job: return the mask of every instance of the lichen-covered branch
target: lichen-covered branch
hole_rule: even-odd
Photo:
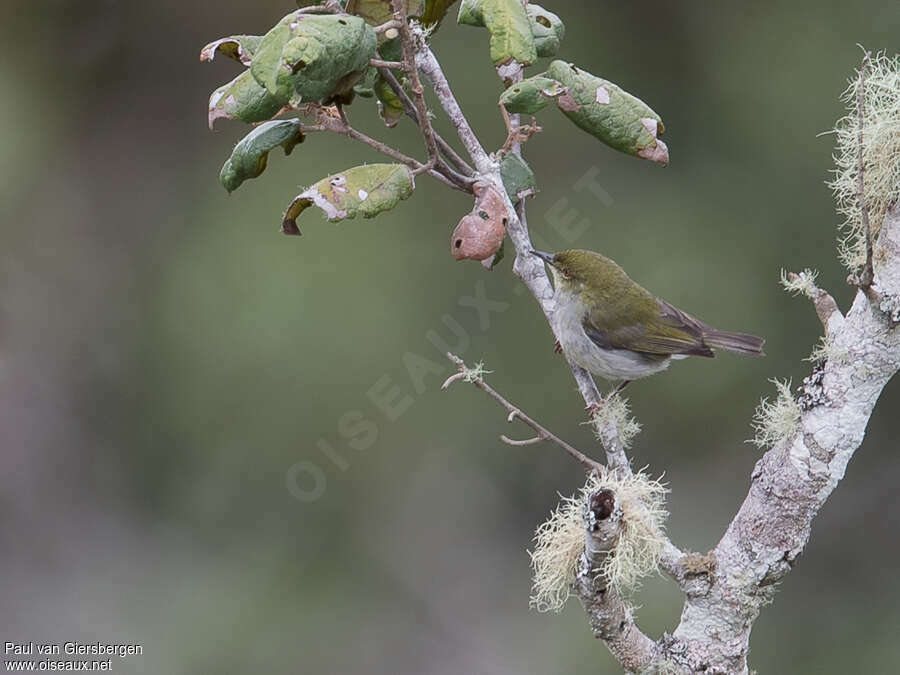
[[[686,597],[680,624],[674,632],[655,642],[639,631],[610,571],[609,560],[628,559],[623,537],[633,522],[620,506],[627,493],[621,488],[588,484],[581,497],[585,505],[585,528],[573,535],[571,509],[577,498],[567,501],[568,516],[557,513],[537,531],[538,549],[532,555],[540,603],[552,608],[565,599],[569,586],[579,595],[595,634],[602,639],[627,671],[658,670],[715,674],[748,673],[749,632],[762,607],[773,599],[775,584],[788,573],[808,541],[812,521],[843,475],[848,462],[861,443],[873,408],[885,385],[900,367],[900,306],[900,209],[894,200],[884,210],[877,228],[869,225],[864,188],[857,191],[862,226],[850,235],[864,242],[862,257],[841,252],[844,260],[861,266],[872,260],[871,274],[864,270],[861,287],[847,315],[842,315],[831,295],[816,286],[814,272],[784,276],[786,289],[808,295],[824,328],[826,346],[818,352],[813,374],[806,379],[796,400],[784,384],[777,400],[760,408],[757,439],[768,448],[752,474],[750,492],[716,548],[706,554],[683,554],[657,527],[651,560],[679,583]],[[486,153],[458,104],[433,52],[420,42],[416,59],[476,167],[475,179],[495,184],[509,213],[507,232],[516,252],[513,270],[535,297],[552,328],[554,324],[554,294],[541,261],[532,255],[524,198],[514,207],[503,189],[497,156]],[[596,411],[591,420],[607,456],[607,478],[618,482],[642,477],[632,472],[625,452],[627,443],[616,415],[602,412],[610,406],[602,400],[591,375],[570,361],[571,370],[587,406]],[[523,70],[514,63],[504,63],[501,76],[510,83],[521,79]],[[509,115],[509,152],[521,152],[515,133],[519,118]],[[880,102],[879,125],[884,125],[890,110],[896,99]],[[846,199],[847,170],[839,174],[836,191]],[[887,168],[871,180],[877,185],[896,168]],[[865,77],[859,77],[858,89],[866,89]],[[860,159],[859,184],[865,174]],[[859,154],[864,151],[859,133]]]
[[[594,635],[603,640],[613,655],[628,672],[639,672],[647,669],[658,659],[659,647],[635,625],[631,609],[604,573],[609,556],[614,555],[625,526],[622,509],[614,490],[604,488],[592,492],[588,497],[585,512],[585,545],[577,569],[575,581],[576,591],[587,615]]]
[[[706,593],[688,597],[670,651],[683,666],[698,667],[702,662],[715,667],[704,672],[746,673],[750,630],[761,607],[773,598],[775,584],[788,573],[808,542],[812,521],[843,476],[849,461],[862,442],[871,413],[886,383],[900,370],[900,331],[892,327],[887,313],[860,290],[843,321],[828,321],[831,357],[815,367],[821,372],[802,392],[799,417],[792,426],[775,430],[777,439],[752,472],[750,492],[712,554],[715,562],[714,580]],[[895,206],[886,216],[874,248],[874,284],[886,304],[896,303],[900,295],[900,209]]]

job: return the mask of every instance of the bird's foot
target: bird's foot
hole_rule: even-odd
[[[606,402],[605,399],[601,399],[600,401],[588,404],[585,408],[585,410],[588,414],[588,417],[591,419],[598,415],[605,405]]]
[[[623,380],[620,384],[611,391],[606,397],[607,399],[612,397],[620,393],[630,382],[629,380]]]
[[[554,349],[554,353],[561,354],[562,354],[562,347],[558,339],[555,342]]]

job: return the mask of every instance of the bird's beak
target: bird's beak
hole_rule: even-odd
[[[540,258],[550,265],[555,267],[553,259],[554,255],[553,254],[540,251],[536,250],[531,250],[530,253]]]

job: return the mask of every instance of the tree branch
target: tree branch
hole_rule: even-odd
[[[492,167],[492,162],[475,134],[453,94],[448,82],[436,57],[428,45],[423,41],[417,50],[416,57],[416,63],[430,83],[442,106],[449,118],[465,148],[479,173],[489,173]]]
[[[405,113],[414,123],[419,124],[417,111],[414,104],[394,74],[388,69],[379,68],[379,73],[388,84],[401,101]],[[441,152],[454,167],[470,182],[475,182],[470,177],[474,174],[474,170],[436,130],[433,130],[434,136]]]
[[[715,561],[715,578],[706,593],[687,598],[679,627],[674,634],[672,647],[682,665],[694,667],[701,663],[714,664],[726,673],[746,673],[750,630],[761,607],[773,598],[774,585],[788,573],[808,541],[812,521],[840,481],[853,454],[861,444],[871,413],[885,385],[900,369],[900,332],[892,328],[888,317],[861,289],[842,322],[829,321],[831,352],[841,356],[827,359],[811,386],[818,389],[813,404],[799,406],[799,418],[757,463],[746,499],[712,554]],[[880,262],[873,281],[887,297],[900,297],[900,210],[896,206],[886,215],[873,255]]]
[[[787,291],[796,294],[801,293],[812,301],[817,315],[825,330],[825,334],[829,335],[833,331],[832,322],[841,323],[843,317],[833,297],[827,292],[818,287],[815,282],[818,273],[808,269],[800,273],[782,273],[781,283]]]
[[[505,202],[509,214],[508,233],[516,251],[516,258],[513,267],[514,272],[526,285],[538,302],[555,334],[553,292],[543,264],[538,258],[529,253],[533,249],[528,231],[524,200],[514,207],[505,192],[500,174],[499,164],[488,155],[474,133],[452,92],[436,57],[427,45],[423,44],[417,54],[417,64],[431,84],[439,101],[457,132],[481,176],[494,183]],[[614,423],[595,415],[592,419],[595,430],[603,445],[607,458],[607,467],[626,475],[631,471],[624,447]],[[588,409],[597,410],[602,404],[602,399],[591,375],[586,371],[569,360],[569,366]],[[518,73],[505,76],[522,79],[521,66]]]
[[[387,61],[380,59],[373,58],[369,60],[369,66],[379,69],[388,69],[401,70],[405,69],[405,65],[403,62],[391,61]]]
[[[866,290],[872,285],[874,279],[873,262],[873,245],[869,214],[866,202],[864,190],[865,165],[864,158],[864,139],[863,135],[864,119],[864,93],[866,73],[871,55],[869,51],[864,51],[859,74],[859,81],[857,91],[857,133],[858,155],[857,190],[857,197],[860,210],[861,223],[865,232],[866,252],[866,261],[858,282],[860,287]]]
[[[842,477],[852,455],[860,445],[872,410],[884,386],[900,368],[900,332],[892,329],[900,317],[900,207],[895,206],[886,217],[876,243],[867,225],[869,262],[879,261],[868,284],[862,284],[850,311],[843,317],[832,297],[808,279],[801,290],[812,299],[829,340],[829,357],[817,367],[817,377],[808,379],[803,400],[785,402],[787,411],[798,411],[789,428],[776,429],[778,440],[756,465],[746,499],[715,549],[706,555],[684,554],[666,540],[660,564],[682,587],[686,598],[681,620],[674,634],[654,643],[635,626],[629,608],[598,573],[603,558],[614,553],[622,525],[614,520],[616,494],[590,495],[587,543],[575,584],[593,629],[625,668],[635,670],[664,665],[675,672],[746,673],[750,630],[762,606],[771,600],[775,584],[787,574],[808,540],[812,520]],[[555,333],[553,292],[542,263],[532,255],[524,199],[514,208],[502,187],[497,158],[486,153],[461,110],[432,51],[420,43],[416,59],[477,168],[477,179],[493,183],[504,198],[509,217],[508,233],[517,251],[513,270],[534,295]],[[625,477],[632,473],[615,422],[599,413],[591,419],[605,450],[609,469]],[[603,403],[591,375],[570,361],[572,372],[588,408],[599,408]],[[505,63],[500,76],[511,83],[522,79],[521,69]],[[510,115],[510,151],[521,152],[517,137],[512,136],[520,120]],[[600,502],[611,504],[612,512],[601,518]],[[786,279],[796,285],[799,275]]]
[[[614,555],[617,543],[625,525],[622,509],[618,503],[616,494],[612,490],[603,489],[589,495],[585,514],[586,544],[576,573],[575,590],[587,615],[594,635],[603,640],[615,658],[629,672],[645,671],[659,659],[659,649],[657,644],[642,632],[635,624],[631,610],[614,587],[610,586],[601,571],[608,556]]]
[[[412,169],[414,173],[427,173],[453,189],[465,192],[471,192],[463,185],[459,185],[455,183],[437,169],[431,168],[376,139],[372,138],[352,127],[349,123],[342,109],[339,109],[339,118],[326,115],[321,115],[316,125],[303,125],[301,130],[305,133],[328,131],[342,135],[367,145],[377,151],[390,157]]]
[[[447,352],[448,359],[457,366],[458,372],[447,379],[442,385],[442,389],[446,389],[455,381],[464,380],[473,384],[478,388],[485,392],[506,409],[508,413],[507,421],[511,422],[518,418],[538,434],[537,438],[524,442],[503,440],[512,445],[524,445],[542,441],[549,441],[555,443],[584,466],[586,470],[606,473],[606,468],[558,437],[512,404],[483,380],[480,370],[468,368],[463,360],[457,356]]]
[[[408,77],[418,118],[418,124],[424,139],[428,155],[428,162],[420,171],[426,171],[435,167],[438,160],[438,149],[428,112],[428,108],[424,96],[424,91],[419,76],[416,61],[416,48],[415,39],[409,24],[404,0],[391,0],[391,4],[394,14],[394,20],[400,23],[399,29],[403,58],[402,65]]]

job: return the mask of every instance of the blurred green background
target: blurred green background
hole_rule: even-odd
[[[425,359],[447,372],[434,335],[494,371],[488,381],[563,437],[597,455],[574,384],[532,299],[518,291],[508,260],[492,273],[449,256],[449,232],[472,202],[423,176],[413,197],[387,216],[332,225],[310,213],[299,239],[279,234],[280,213],[300,188],[331,172],[380,157],[343,139],[313,136],[288,159],[274,152],[265,175],[228,196],[217,182],[218,169],[247,127],[224,121],[214,134],[206,129],[207,96],[238,71],[226,58],[201,66],[199,47],[220,35],[263,32],[294,6],[290,3],[11,1],[0,6],[1,61],[0,222],[0,376],[2,640],[134,641],[146,652],[113,665],[121,673],[558,674],[619,671],[573,601],[558,617],[528,610],[530,536],[559,498],[581,485],[580,468],[551,445],[511,448],[497,434],[522,435],[482,393],[462,385],[440,393],[442,374],[428,372],[418,390],[406,367]],[[541,119],[546,130],[526,146],[542,188],[529,207],[534,236],[548,246],[598,249],[621,263],[636,280],[715,325],[767,336],[767,359],[690,360],[627,390],[643,430],[632,452],[634,464],[665,475],[671,487],[669,531],[677,544],[703,552],[713,546],[740,503],[759,452],[747,443],[750,415],[774,376],[801,380],[820,329],[809,302],[789,298],[777,285],[780,268],[814,267],[845,308],[852,297],[834,253],[837,217],[826,186],[833,141],[825,132],[843,112],[838,98],[861,55],[857,44],[896,51],[900,6],[891,0],[718,3],[548,3],[568,24],[563,56],[643,97],[664,117],[672,161],[666,169],[612,152],[549,110]],[[879,402],[863,447],[818,519],[804,556],[753,630],[750,663],[762,673],[895,672],[900,667],[897,509],[899,382],[894,381]],[[495,104],[500,88],[488,60],[487,34],[447,21],[433,42],[456,92],[486,144],[497,147],[505,137]],[[666,580],[650,579],[638,597],[640,625],[653,634],[676,628],[680,596]],[[418,154],[418,138],[405,120],[395,131],[382,128],[371,101],[357,100],[348,113],[357,125]],[[372,389],[394,391],[403,412],[391,421],[373,402]],[[354,448],[341,433],[362,417],[368,425]],[[497,304],[482,318],[467,299],[480,294]],[[587,174],[601,190],[575,188]]]

